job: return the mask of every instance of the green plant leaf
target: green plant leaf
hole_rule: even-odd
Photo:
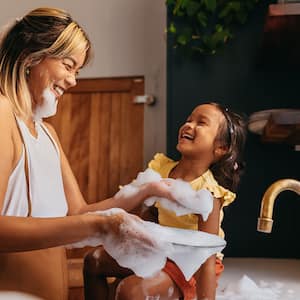
[[[183,0],[176,0],[176,4],[173,10],[173,15],[176,15],[180,9],[182,5]]]
[[[231,10],[235,11],[236,12],[240,10],[241,8],[241,2],[239,1],[230,1],[228,5],[230,6]]]
[[[185,35],[182,34],[177,37],[177,42],[181,45],[186,45],[188,41]]]
[[[200,11],[197,15],[197,18],[198,22],[203,26],[201,27],[205,27],[207,26],[207,22],[208,20],[207,16],[204,12]]]
[[[223,26],[220,24],[216,24],[215,28],[216,32],[222,32],[223,30]]]
[[[204,3],[208,11],[213,12],[216,10],[217,0],[204,0]]]
[[[174,13],[170,16],[170,22],[167,32],[173,35],[174,48],[179,47],[186,49],[186,53],[193,51],[205,54],[214,54],[223,47],[229,40],[233,38],[232,28],[234,30],[237,24],[243,24],[246,22],[250,12],[260,0],[173,0],[165,0],[168,9]]]
[[[174,5],[175,4],[175,0],[166,0],[166,5],[169,6]]]
[[[183,45],[185,45],[192,40],[192,29],[189,27],[185,27],[178,36],[177,39],[178,44]]]
[[[218,15],[218,17],[222,19],[223,18],[224,18],[229,14],[231,9],[230,6],[226,5],[220,12]]]
[[[192,16],[196,14],[200,7],[201,6],[200,3],[199,3],[195,1],[191,1],[186,8],[187,14],[188,16]]]
[[[191,1],[192,0],[179,0],[177,1],[181,1],[181,7],[186,9],[189,5]]]
[[[169,26],[169,32],[170,32],[174,34],[176,33],[176,28],[173,22],[171,22]]]

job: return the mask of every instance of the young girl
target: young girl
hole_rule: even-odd
[[[210,103],[197,106],[179,130],[177,149],[181,154],[181,158],[177,163],[162,154],[157,154],[148,166],[162,175],[163,178],[179,178],[189,182],[194,190],[207,189],[212,193],[215,199],[213,209],[206,222],[203,221],[201,216],[191,214],[178,217],[174,212],[166,210],[157,203],[153,209],[157,210],[158,222],[162,225],[203,231],[224,237],[224,233],[221,228],[221,224],[223,217],[223,207],[229,205],[235,198],[234,192],[237,187],[243,167],[241,156],[245,140],[245,126],[241,117],[216,103]],[[131,271],[120,267],[103,249],[100,248],[86,255],[84,272],[85,276],[85,291],[87,299],[106,299],[107,293],[106,276],[115,276],[125,278],[119,283],[116,293],[116,300],[138,299],[182,299],[186,300],[197,299],[214,300],[216,291],[217,280],[223,270],[222,257],[221,253],[211,256],[199,269],[190,280],[186,281],[181,271],[172,261],[168,261],[162,271],[154,277],[148,278],[141,278],[133,275]],[[147,214],[153,217],[156,214]]]

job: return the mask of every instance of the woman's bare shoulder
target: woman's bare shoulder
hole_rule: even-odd
[[[12,106],[8,99],[4,96],[0,94],[0,124],[3,126],[0,126],[0,130],[4,128],[2,128],[4,126],[6,129],[7,130],[11,129],[13,124],[15,123],[13,110],[12,107]]]
[[[12,107],[9,101],[4,97],[0,95],[0,142],[1,140],[0,154],[1,160],[0,167],[2,179],[8,177],[14,165],[14,159],[16,152],[16,144],[14,141],[14,131],[15,121],[13,112]]]

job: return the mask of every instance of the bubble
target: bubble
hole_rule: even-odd
[[[204,232],[167,227],[151,222],[147,222],[132,216],[121,209],[117,208],[113,208],[105,211],[94,212],[93,214],[97,214],[103,216],[108,216],[121,213],[124,215],[124,221],[119,228],[121,233],[117,235],[111,232],[105,235],[98,234],[68,246],[73,248],[76,247],[94,246],[102,245],[109,254],[122,266],[131,269],[137,275],[141,277],[149,277],[158,273],[165,265],[167,258],[175,262],[182,271],[188,281],[191,277],[205,261],[207,258],[223,249],[226,243],[223,239],[216,235],[210,234]],[[193,259],[187,259],[188,256]]]
[[[243,275],[243,277],[237,281],[231,283],[222,291],[217,293],[216,300],[283,300],[286,298],[282,298],[282,290],[284,286],[282,283],[278,284],[275,283],[269,284],[265,281],[259,286],[250,278],[246,275]]]
[[[163,207],[174,212],[178,216],[189,214],[201,214],[204,221],[206,221],[213,208],[213,201],[214,199],[211,193],[207,190],[203,189],[196,191],[191,187],[190,183],[184,181],[180,179],[167,179],[169,186],[170,191],[176,202],[170,200],[165,198],[155,197],[150,197],[144,201],[146,206],[152,206],[155,202],[159,202]],[[137,193],[140,186],[146,183],[153,182],[157,182],[162,180],[160,174],[149,168],[144,171],[145,172],[140,172],[135,180],[134,180],[129,184],[124,186],[116,195],[116,197],[124,197],[124,198],[132,196]]]

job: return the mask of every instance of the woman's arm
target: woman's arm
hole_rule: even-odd
[[[122,197],[114,197],[103,200],[96,203],[91,204],[87,204],[79,188],[77,181],[75,177],[68,161],[59,141],[59,139],[53,127],[45,122],[45,124],[59,146],[61,158],[61,165],[64,188],[68,204],[68,215],[73,215],[85,213],[91,211],[104,210],[115,207],[121,208],[127,211],[131,211],[134,209],[139,207],[145,199],[151,196],[158,196],[168,198],[172,198],[169,189],[167,189],[167,185],[162,182],[156,182],[150,183],[143,185],[135,195],[126,198]]]
[[[0,96],[0,139],[1,143],[0,150],[0,195],[0,213],[1,213],[6,192],[10,175],[12,172],[17,160],[16,159],[17,154],[16,153],[18,148],[13,138],[13,131],[12,126],[13,122],[15,122],[13,113],[8,102],[5,98]]]
[[[55,218],[49,218],[0,216],[0,252],[10,252],[34,250],[66,245],[82,241],[87,238],[99,238],[99,244],[106,240],[107,236],[120,243],[125,240],[136,239],[143,241],[146,250],[155,246],[152,236],[141,230],[135,225],[141,221],[138,217],[124,212],[118,212],[113,214],[105,216],[104,215],[88,214]]]
[[[21,217],[3,216],[0,214],[0,252],[11,251],[16,251],[38,249],[61,245],[78,241],[96,231],[96,227],[102,228],[101,224],[103,223],[104,217],[86,216],[80,216],[72,218],[33,218]],[[3,209],[3,206],[10,176],[19,160],[22,149],[22,145],[16,125],[16,122],[11,107],[6,98],[0,96],[0,138],[1,144],[0,151],[0,213]]]
[[[197,289],[197,299],[214,300],[216,291],[216,260],[215,262],[216,256],[214,255],[209,257],[196,273]],[[213,209],[206,222],[204,222],[201,216],[199,216],[198,229],[212,234],[218,234],[219,230],[219,217],[220,213],[221,205],[220,201],[218,199],[214,199]]]
[[[130,224],[138,218],[122,212],[111,216],[103,216],[88,214],[67,217],[49,218],[20,217],[0,215],[0,252],[9,252],[33,250],[58,246],[74,243],[95,235],[108,234],[115,234],[116,237],[124,238],[129,236],[143,238],[146,244],[152,245],[152,241],[142,233],[134,231],[126,231],[126,237],[120,228],[120,224],[128,224],[130,229]],[[14,116],[11,109],[10,105],[6,99],[0,96],[0,139],[1,143],[0,152],[0,213],[3,209],[3,205],[8,185],[9,179],[20,158],[22,150],[22,145]],[[74,186],[68,186],[69,189],[75,188],[73,203],[71,210],[75,211],[80,206],[84,206],[84,201],[78,187],[75,183]],[[76,182],[71,176],[68,180]]]
[[[51,218],[16,217],[12,216],[0,216],[0,252],[8,252],[23,251],[47,248],[65,245],[80,241],[85,238],[94,234],[95,234],[96,222],[99,222],[99,229],[101,228],[100,224],[104,222],[104,217],[100,217],[97,221],[94,216],[82,215],[82,216]]]

